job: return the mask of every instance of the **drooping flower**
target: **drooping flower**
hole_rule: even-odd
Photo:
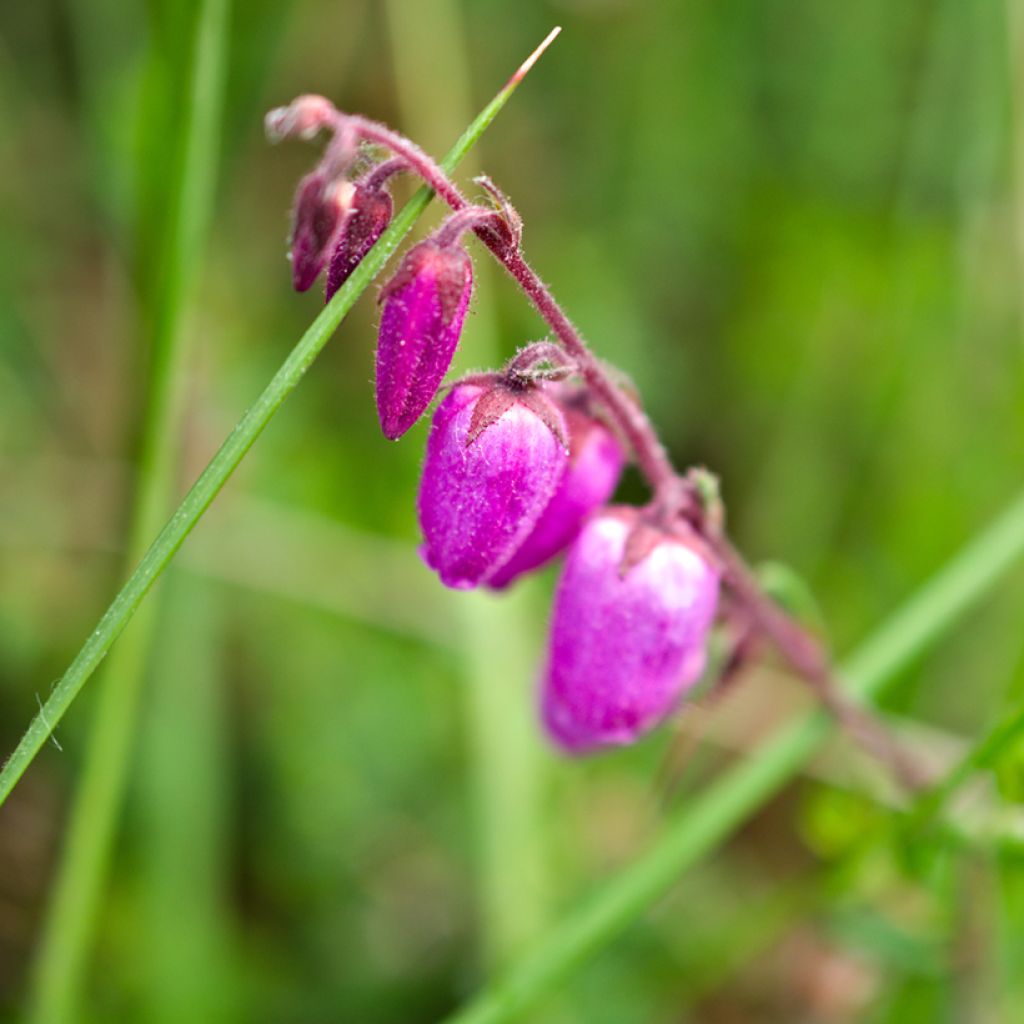
[[[559,486],[531,532],[509,560],[488,582],[492,588],[503,588],[519,576],[543,565],[567,547],[575,537],[586,517],[608,501],[616,487],[625,461],[624,450],[614,435],[603,423],[591,416],[571,396],[559,403],[567,424],[570,440],[570,454],[568,466]],[[565,387],[551,386],[548,392],[561,396],[568,395]]]
[[[353,190],[352,184],[344,179],[333,181],[318,169],[304,177],[300,182],[295,198],[290,246],[294,289],[300,292],[308,290],[316,280],[325,266],[347,213]]]
[[[330,261],[325,292],[327,302],[349,277],[375,243],[391,221],[393,210],[393,199],[386,187],[368,187],[358,181],[354,187],[349,210],[341,227]]]
[[[458,384],[437,408],[429,437],[418,503],[419,519],[425,542],[422,555],[447,587],[470,589],[488,581],[505,563],[534,526],[559,484],[568,462],[564,419],[560,411],[536,390],[516,390],[499,383],[489,386]]]
[[[393,441],[405,433],[423,413],[436,393],[450,364],[457,346],[472,291],[472,265],[468,254],[457,244],[440,245],[429,238],[409,251],[395,276],[383,289],[381,297],[384,304],[379,331],[376,361],[376,395],[379,418],[384,435]]]
[[[323,96],[312,94],[306,94],[298,97],[289,105],[272,109],[265,117],[265,128],[268,136],[273,143],[290,136],[295,136],[307,140],[313,139],[319,131],[334,125],[338,114],[332,103]]]
[[[542,686],[541,711],[548,732],[558,745],[570,753],[583,753],[606,746],[630,744],[665,719],[681,695],[699,679],[704,667],[706,642],[718,602],[719,573],[698,550],[679,539],[642,524],[638,510],[613,508],[588,520],[570,550],[555,598],[547,666]]]

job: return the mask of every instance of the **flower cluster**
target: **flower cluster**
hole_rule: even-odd
[[[540,698],[541,715],[549,735],[564,751],[579,753],[632,742],[662,721],[703,674],[708,635],[717,611],[720,569],[696,532],[660,494],[645,509],[609,505],[623,470],[639,410],[591,356],[588,363],[563,343],[529,343],[500,371],[471,375],[448,388],[432,417],[417,505],[424,559],[448,588],[503,590],[522,576],[565,556],[556,592]],[[487,205],[470,205],[415,146],[380,125],[336,112],[324,99],[306,96],[267,117],[272,134],[310,137],[327,128],[333,136],[318,167],[301,181],[295,198],[290,251],[295,288],[305,291],[327,267],[328,300],[387,228],[393,209],[386,182],[397,170],[418,173],[447,199],[455,212],[429,237],[409,250],[379,296],[382,306],[376,354],[376,405],[384,437],[397,440],[417,422],[438,394],[457,348],[473,288],[473,270],[462,236],[473,232],[510,268],[518,258],[522,223],[508,201],[487,179],[478,179],[490,194]],[[388,148],[391,154],[376,164],[367,161],[367,143]],[[531,281],[519,274],[528,295]]]

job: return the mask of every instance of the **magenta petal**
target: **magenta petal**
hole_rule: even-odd
[[[468,255],[458,247],[438,247],[428,242],[412,250],[385,295],[379,331],[376,361],[376,393],[379,418],[385,436],[393,440],[401,436],[418,420],[435,395],[450,365],[458,343],[472,291],[472,266]]]
[[[566,409],[566,419],[571,437],[570,461],[561,483],[531,532],[509,560],[488,582],[491,587],[502,588],[524,573],[540,567],[567,547],[577,534],[586,517],[607,502],[616,488],[625,460],[625,455],[619,442],[603,424],[572,409]]]
[[[486,392],[474,384],[455,387],[436,410],[428,444],[418,503],[419,520],[425,541],[424,557],[446,586],[465,590],[486,582],[504,563],[531,530],[559,484],[569,457],[551,429],[532,411],[515,401],[467,446],[475,405]]]
[[[632,523],[629,517],[611,511],[588,521],[570,550],[555,598],[548,659],[541,699],[543,720],[552,740],[569,752],[584,753],[604,746],[630,744],[669,715],[681,694],[697,681],[705,665],[705,645],[717,604],[719,573],[693,548],[668,537],[623,575],[620,568]]]

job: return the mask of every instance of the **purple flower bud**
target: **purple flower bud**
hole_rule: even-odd
[[[349,277],[375,243],[391,221],[393,210],[392,197],[386,188],[368,188],[356,182],[348,214],[343,222],[329,266],[325,295],[327,302]]]
[[[395,276],[384,288],[381,295],[384,304],[379,331],[376,361],[376,392],[378,413],[383,432],[388,439],[397,439],[413,425],[431,402],[447,371],[457,346],[472,290],[472,264],[466,252],[457,245],[442,245],[428,239],[410,250]]]
[[[433,418],[418,501],[419,520],[425,541],[423,556],[446,586],[466,590],[486,582],[501,568],[531,530],[559,484],[568,460],[564,420],[559,410],[536,391],[514,391],[498,383],[492,387],[464,384],[456,386],[439,406]]]
[[[616,507],[589,520],[570,550],[555,599],[547,666],[542,691],[542,714],[549,734],[566,752],[583,753],[603,746],[629,744],[659,723],[672,710],[679,696],[696,682],[704,669],[706,639],[715,614],[720,574],[695,548],[640,523],[638,511]]]
[[[310,288],[325,266],[347,212],[353,189],[352,183],[344,180],[332,181],[320,171],[314,171],[300,181],[295,200],[290,248],[294,289],[302,293]]]
[[[616,487],[625,461],[625,454],[617,439],[607,427],[572,404],[564,402],[561,406],[570,433],[570,455],[568,467],[557,490],[530,533],[508,562],[490,579],[489,586],[502,589],[520,575],[543,565],[569,545],[578,533],[585,518],[608,501]],[[551,388],[557,393],[563,389]]]

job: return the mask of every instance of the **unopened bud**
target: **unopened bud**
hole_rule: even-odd
[[[393,441],[405,433],[420,417],[434,397],[450,365],[458,343],[472,290],[472,265],[468,254],[458,245],[440,245],[429,239],[409,251],[395,276],[384,288],[381,295],[383,303],[376,358],[376,395],[379,418],[384,435]]]
[[[393,210],[392,197],[385,187],[372,188],[356,183],[351,200],[349,211],[341,227],[329,265],[325,294],[327,302],[349,277],[375,243],[391,221]]]
[[[639,522],[639,511],[615,507],[589,520],[571,547],[556,594],[541,704],[545,725],[554,742],[570,753],[582,753],[606,746],[630,744],[663,720],[673,709],[681,695],[698,680],[705,666],[707,637],[715,614],[719,588],[719,573],[698,550],[676,537],[658,533]]]
[[[445,586],[466,590],[486,582],[500,569],[533,528],[559,484],[568,461],[563,418],[556,407],[537,403],[526,393],[517,394],[500,385],[489,387],[458,384],[437,408],[429,438],[418,503],[419,520],[425,541],[423,554],[430,567],[436,570]]]
[[[297,190],[294,207],[290,251],[294,289],[302,293],[311,287],[325,266],[347,213],[353,190],[352,184],[344,180],[333,181],[318,170],[311,173],[302,179]]]

